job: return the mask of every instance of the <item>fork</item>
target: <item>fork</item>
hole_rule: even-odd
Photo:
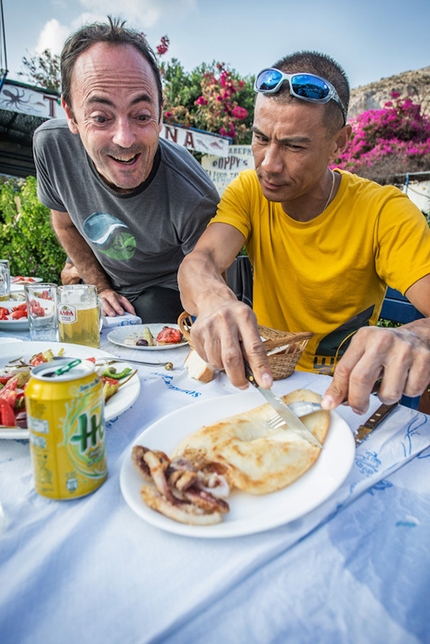
[[[295,402],[288,404],[288,406],[298,418],[318,410],[322,409],[321,405],[315,402],[295,401]],[[271,429],[278,429],[287,423],[277,414],[275,413],[266,421]]]

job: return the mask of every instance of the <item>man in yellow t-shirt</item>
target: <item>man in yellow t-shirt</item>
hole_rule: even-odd
[[[355,411],[365,413],[372,386],[383,375],[379,395],[384,402],[393,402],[403,395],[417,396],[430,382],[430,321],[424,318],[397,329],[384,329],[374,326],[378,318],[387,285],[402,291],[425,316],[430,316],[430,232],[422,213],[397,188],[383,186],[329,167],[345,147],[352,131],[346,120],[350,89],[343,69],[329,57],[315,52],[299,52],[283,59],[257,76],[253,142],[255,169],[242,172],[225,191],[217,213],[195,247],[181,265],[178,277],[184,308],[198,317],[192,329],[194,345],[203,358],[217,368],[224,368],[233,384],[246,388],[242,355],[244,349],[259,384],[270,387],[272,378],[264,348],[259,337],[257,323],[277,329],[315,333],[297,368],[331,375],[339,357],[345,353],[335,368],[333,380],[322,401],[325,408],[334,408],[346,398]],[[221,277],[245,243],[254,271],[253,311],[234,296]]]

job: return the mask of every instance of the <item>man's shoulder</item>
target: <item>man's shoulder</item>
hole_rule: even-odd
[[[183,184],[184,182],[190,185],[194,189],[200,192],[202,191],[207,192],[208,188],[216,190],[214,184],[200,164],[192,155],[188,149],[173,142],[160,138],[159,141],[159,148],[161,152],[161,160],[164,165],[169,171],[171,177],[176,176],[177,180]]]
[[[59,147],[62,149],[69,150],[80,142],[80,137],[71,133],[67,123],[66,119],[49,119],[40,125],[35,131],[33,137],[33,141],[36,151],[43,147],[43,148],[48,146],[53,149]]]
[[[54,118],[56,119],[49,119],[43,123],[35,130],[34,134],[37,135],[44,132],[51,132],[49,133],[59,132],[63,133],[65,129],[70,132],[67,123],[67,119],[60,119]]]

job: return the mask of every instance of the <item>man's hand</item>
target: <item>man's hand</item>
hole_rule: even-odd
[[[135,310],[131,303],[124,296],[120,295],[110,288],[107,288],[99,290],[99,296],[102,302],[103,307],[103,311],[106,316],[113,317],[117,315],[122,315],[126,312],[133,314],[135,314]]]
[[[211,308],[211,312],[201,311],[191,329],[191,335],[193,344],[197,352],[203,359],[217,369],[225,370],[226,374],[234,386],[243,389],[247,388],[249,384],[245,376],[242,350],[245,354],[258,383],[264,387],[270,387],[273,381],[268,358],[259,334],[255,315],[249,306],[236,300],[230,299],[221,303],[215,308]]]
[[[420,321],[396,328],[362,327],[354,336],[347,350],[335,369],[333,380],[322,400],[322,406],[327,409],[333,409],[346,400],[354,411],[361,414],[367,411],[369,404],[369,398],[376,380],[383,378],[377,395],[383,403],[389,404],[398,401],[403,394],[412,397],[420,395],[430,383],[430,343],[428,337],[428,330],[418,336],[418,330],[422,325]]]

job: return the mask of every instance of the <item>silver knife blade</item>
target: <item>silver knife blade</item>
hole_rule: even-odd
[[[312,433],[283,401],[275,395],[271,389],[267,389],[260,387],[256,381],[249,364],[245,358],[244,359],[245,371],[248,381],[257,388],[280,417],[282,418],[289,428],[293,429],[299,433],[301,437],[302,437],[312,444],[323,450],[323,447],[316,437]]]

